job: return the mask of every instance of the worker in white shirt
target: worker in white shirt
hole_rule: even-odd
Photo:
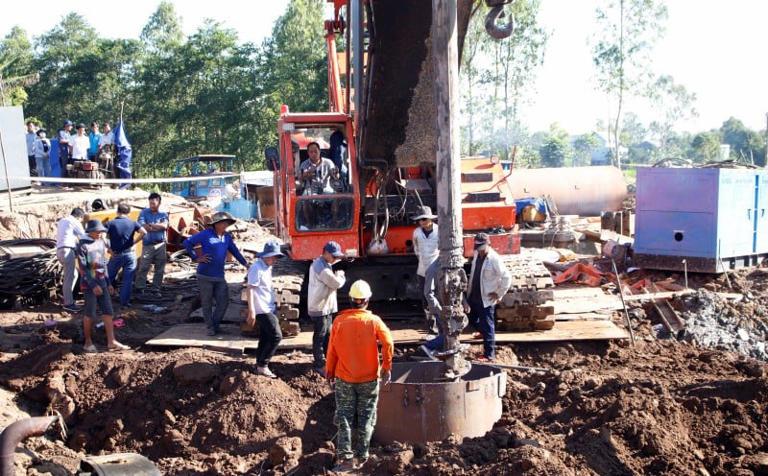
[[[101,153],[105,146],[112,146],[114,143],[114,134],[111,129],[111,126],[109,122],[104,122],[102,126],[102,133],[99,140],[98,149],[98,153]]]
[[[345,274],[343,270],[333,270],[332,266],[345,256],[340,245],[334,241],[329,241],[324,246],[321,255],[310,264],[307,300],[307,314],[312,319],[314,326],[312,345],[315,371],[325,377],[326,356],[334,315],[338,311],[337,290],[346,284]]]
[[[80,239],[86,237],[82,223],[85,212],[80,208],[74,208],[70,215],[60,220],[57,225],[57,237],[56,250],[57,258],[63,267],[63,288],[62,292],[63,300],[63,309],[70,312],[78,312],[81,308],[75,305],[73,295],[73,289],[76,278],[76,248]]]
[[[425,278],[426,272],[432,263],[437,260],[439,254],[438,243],[438,226],[433,221],[438,217],[433,214],[430,206],[421,206],[413,219],[420,225],[414,229],[412,239],[414,252],[418,258],[417,276],[417,280],[419,292],[425,312],[428,332],[435,334],[437,331],[434,315],[428,311],[428,304],[424,298]]]
[[[46,131],[40,128],[37,132],[37,138],[33,145],[33,153],[35,157],[37,173],[38,177],[48,177],[52,175],[51,172],[50,158],[51,144],[50,140],[46,136]]]
[[[247,278],[248,292],[248,314],[247,321],[250,327],[254,327],[258,322],[259,330],[259,342],[257,352],[257,374],[271,378],[277,377],[268,367],[270,359],[275,353],[279,344],[282,339],[282,335],[278,319],[275,314],[276,308],[276,301],[272,281],[272,267],[277,259],[284,256],[280,251],[280,245],[275,242],[269,242],[264,245],[263,251],[258,255],[259,259],[255,261],[249,269]]]
[[[512,282],[512,275],[506,267],[497,252],[491,247],[489,234],[485,233],[478,233],[474,238],[474,252],[464,306],[469,318],[469,323],[481,333],[483,339],[484,355],[475,359],[479,361],[493,362],[495,358],[495,306],[507,292]]]
[[[90,146],[90,139],[85,133],[85,124],[77,124],[76,133],[70,140],[71,156],[72,160],[88,160],[88,150]]]

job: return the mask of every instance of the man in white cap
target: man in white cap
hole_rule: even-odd
[[[259,259],[252,264],[247,275],[248,295],[248,312],[247,323],[252,327],[258,323],[259,329],[259,342],[257,352],[257,366],[256,373],[270,378],[276,378],[275,374],[269,369],[268,364],[282,339],[282,335],[278,319],[275,314],[276,308],[275,294],[272,283],[272,268],[277,259],[284,256],[281,252],[278,242],[267,242],[259,255]]]
[[[379,391],[379,377],[385,386],[391,381],[392,356],[394,347],[391,333],[380,317],[367,310],[372,291],[367,282],[360,280],[353,282],[349,292],[352,308],[340,312],[333,327],[328,348],[326,367],[326,378],[335,389],[336,421],[338,432],[336,448],[337,464],[333,471],[342,472],[359,468],[364,465],[369,455],[370,441],[376,421],[376,413]],[[352,442],[354,433],[356,445],[353,453]],[[379,355],[379,344],[381,348],[381,366]]]
[[[438,240],[438,226],[433,221],[438,217],[432,214],[431,208],[427,206],[420,206],[418,212],[412,219],[420,224],[413,232],[412,239],[414,252],[418,258],[417,277],[418,288],[421,296],[422,305],[425,309],[425,317],[427,321],[427,330],[432,333],[436,332],[435,320],[432,313],[427,310],[428,304],[423,296],[423,292],[425,285],[425,278],[427,269],[436,261],[439,255]]]
[[[322,255],[315,259],[310,267],[308,288],[307,311],[314,324],[313,343],[314,368],[320,375],[325,375],[325,357],[334,314],[338,311],[337,292],[346,282],[345,273],[341,270],[333,271],[332,266],[345,256],[339,244],[334,241],[329,241],[323,248]]]

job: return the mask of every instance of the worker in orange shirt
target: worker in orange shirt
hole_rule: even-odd
[[[353,308],[342,311],[338,314],[331,331],[326,360],[326,378],[335,389],[337,436],[337,465],[334,470],[340,472],[361,468],[368,458],[370,442],[376,420],[376,412],[379,393],[379,376],[384,386],[390,383],[393,351],[393,341],[390,331],[379,317],[366,309],[373,292],[368,283],[361,279],[352,284],[349,294]],[[356,448],[352,451],[352,431],[355,432]],[[380,366],[378,345],[381,345],[381,366]]]

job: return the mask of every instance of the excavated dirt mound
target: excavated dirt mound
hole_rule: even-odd
[[[765,417],[768,400],[768,385],[763,364],[732,354],[704,350],[676,342],[639,342],[636,349],[611,346],[519,347],[517,358],[533,365],[552,366],[554,371],[542,374],[511,372],[509,390],[504,400],[504,416],[495,429],[484,437],[465,441],[456,449],[444,444],[430,445],[414,469],[425,470],[429,461],[438,461],[441,475],[481,470],[485,474],[680,474],[710,474],[715,475],[764,474],[768,425]]]
[[[452,438],[425,445],[376,445],[364,472],[371,474],[530,474],[539,475],[568,474],[686,474],[736,475],[764,474],[768,467],[768,381],[763,363],[732,353],[714,351],[679,342],[653,340],[649,333],[632,348],[616,344],[549,345],[505,347],[498,354],[501,362],[551,368],[546,372],[511,371],[502,420],[485,437],[469,439]],[[311,357],[298,353],[279,356],[273,367],[281,378],[273,381],[254,374],[254,361],[201,350],[183,350],[167,353],[77,355],[68,344],[49,344],[0,365],[0,383],[13,389],[36,410],[57,409],[69,419],[68,447],[83,454],[135,451],[151,458],[167,474],[322,474],[333,463],[333,397],[324,381],[311,371]],[[39,446],[40,461],[44,462],[55,446]]]
[[[292,364],[273,366],[283,379],[271,380],[254,374],[255,362],[197,350],[142,354],[131,352],[117,354],[75,355],[67,345],[48,345],[0,365],[0,380],[43,409],[55,409],[64,415],[71,431],[67,443],[70,448],[83,453],[92,454],[132,451],[150,457],[167,474],[183,474],[187,471],[211,471],[216,474],[258,473],[260,467],[270,467],[269,454],[280,437],[299,437],[305,454],[317,451],[332,438],[334,431],[332,423],[333,405],[329,387],[313,372],[307,355],[281,357]],[[39,359],[41,364],[29,365]]]

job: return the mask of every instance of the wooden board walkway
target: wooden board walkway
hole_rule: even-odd
[[[585,340],[611,340],[628,338],[627,332],[610,320],[574,320],[558,322],[552,330],[514,333],[510,332],[500,332],[496,334],[497,343],[518,343],[559,342]],[[258,348],[258,339],[240,336],[239,326],[223,325],[224,334],[212,337],[207,336],[204,324],[199,324],[181,324],[173,327],[147,342],[149,346],[174,348],[183,347],[192,347],[216,349],[237,352],[244,352]],[[411,329],[397,329],[392,331],[395,344],[408,345],[418,344],[429,337],[425,332]],[[311,349],[313,332],[305,331],[294,337],[282,339],[279,349]],[[471,334],[464,334],[462,342],[480,343],[480,340],[471,339]]]

